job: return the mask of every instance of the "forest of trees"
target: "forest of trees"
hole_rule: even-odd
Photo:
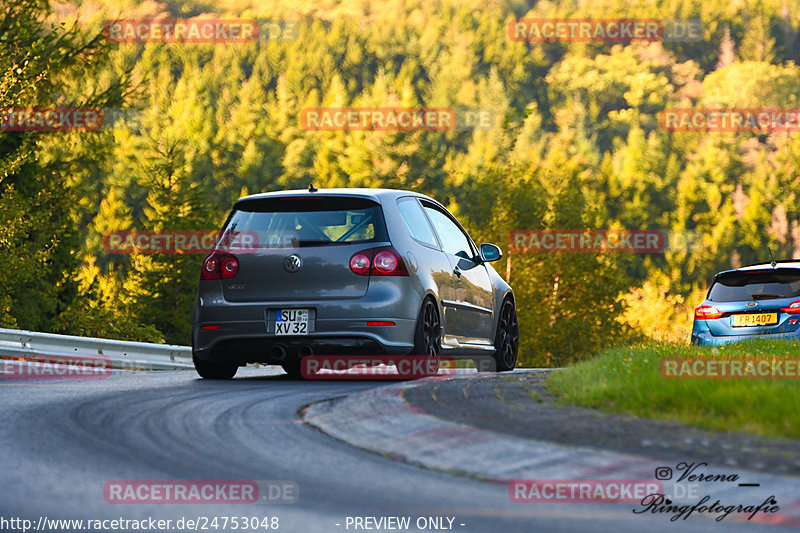
[[[671,132],[659,127],[658,113],[668,108],[799,108],[800,4],[790,0],[540,1],[533,8],[520,1],[420,0],[298,1],[210,0],[100,0],[89,1],[5,0],[0,8],[0,108],[79,106],[121,110],[126,118],[95,132],[0,132],[0,327],[181,344],[190,343],[191,313],[202,255],[111,255],[103,250],[103,234],[111,231],[217,229],[235,200],[244,194],[300,187],[361,186],[412,189],[438,198],[463,221],[476,242],[494,242],[506,247],[511,229],[654,228],[698,238],[661,254],[512,254],[511,273],[521,324],[521,365],[562,365],[616,343],[650,339],[687,342],[693,310],[716,271],[769,258],[800,256],[800,186],[795,167],[800,156],[800,136],[790,132]],[[520,17],[700,19],[704,39],[682,42],[520,42],[509,39],[508,22]],[[435,131],[307,131],[298,120],[304,107],[464,107],[492,111],[497,123],[490,129]],[[207,17],[291,21],[297,35],[245,43],[110,43],[103,35],[103,24],[112,19]]]

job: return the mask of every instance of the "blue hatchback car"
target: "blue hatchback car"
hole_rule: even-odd
[[[691,343],[697,345],[717,345],[757,338],[800,337],[800,260],[783,261],[757,264],[721,272],[716,275],[705,300],[695,309]]]

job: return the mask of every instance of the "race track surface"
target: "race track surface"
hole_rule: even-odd
[[[507,485],[473,480],[419,468],[347,445],[304,424],[297,413],[304,405],[386,385],[386,381],[296,381],[264,370],[245,369],[231,382],[202,381],[191,371],[157,372],[116,371],[106,379],[64,380],[0,380],[1,411],[0,444],[4,467],[0,470],[0,518],[26,518],[38,523],[40,517],[51,519],[140,519],[148,517],[167,519],[234,516],[279,518],[279,532],[327,532],[367,530],[347,527],[347,517],[409,516],[413,527],[418,517],[452,517],[452,530],[476,532],[598,532],[645,531],[649,533],[685,531],[780,531],[784,528],[745,523],[692,520],[676,524],[665,517],[633,515],[631,504],[522,504],[510,502]],[[104,498],[104,484],[117,480],[289,480],[299,485],[299,500],[290,504],[108,504]]]

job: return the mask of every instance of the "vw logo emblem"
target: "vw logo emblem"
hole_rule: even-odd
[[[757,302],[753,301],[754,302],[748,302],[746,305],[749,307],[753,307],[757,306]]]
[[[290,273],[295,273],[299,271],[302,265],[302,260],[297,254],[292,254],[284,259],[283,265],[285,270]]]

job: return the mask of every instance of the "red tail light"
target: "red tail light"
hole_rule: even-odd
[[[376,254],[373,259],[373,268],[382,274],[390,274],[396,272],[402,261],[393,251],[384,250],[377,253]]]
[[[350,268],[355,274],[362,275],[391,276],[409,276],[408,271],[401,257],[393,247],[381,247],[361,251],[353,255],[350,260]]]
[[[238,273],[239,265],[238,259],[233,255],[217,251],[215,251],[205,259],[201,271],[201,279],[217,279],[230,278],[234,276]]]
[[[695,309],[694,316],[694,320],[703,320],[720,318],[724,313],[714,306],[712,305],[704,304],[699,306]]]
[[[786,307],[781,309],[783,311],[789,314],[800,314],[800,300],[795,300]]]
[[[350,267],[353,272],[359,275],[368,275],[369,273],[371,262],[371,253],[368,255],[366,254],[372,251],[368,250],[367,251],[358,253],[352,256],[350,260]]]

